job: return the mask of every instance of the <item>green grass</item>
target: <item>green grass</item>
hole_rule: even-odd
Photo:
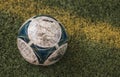
[[[0,77],[119,77],[120,75],[120,12],[120,1],[118,0],[28,0],[1,0],[0,3]],[[16,44],[17,34],[19,27],[29,18],[33,16],[40,14],[45,14],[50,15],[54,17],[64,24],[69,37],[69,42],[68,40],[69,45],[66,53],[60,61],[53,65],[45,67],[41,66],[37,66],[30,64],[24,60],[20,54]]]

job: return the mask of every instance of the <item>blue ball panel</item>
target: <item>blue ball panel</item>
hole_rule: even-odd
[[[40,64],[43,64],[46,59],[57,49],[55,47],[49,48],[45,48],[39,47],[33,44],[31,46],[35,53],[38,59]]]
[[[28,31],[27,33],[28,27],[31,21],[28,21],[26,24],[21,27],[21,29],[18,34],[18,38],[20,38],[26,42],[28,43],[30,41],[28,37]]]
[[[63,26],[59,23],[60,27],[61,27],[62,33],[61,38],[58,44],[60,45],[58,46],[60,46],[65,43],[67,42],[68,37],[65,30]]]

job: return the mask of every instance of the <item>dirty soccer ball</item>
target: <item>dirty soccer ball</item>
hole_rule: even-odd
[[[37,15],[39,16],[35,16],[29,19],[20,27],[17,38],[17,44],[18,48],[20,51],[20,52],[24,59],[30,63],[37,65],[42,65],[47,66],[45,65],[50,65],[58,61],[64,54],[67,48],[67,35],[65,30],[62,24],[57,21],[56,19],[49,16],[43,15]]]

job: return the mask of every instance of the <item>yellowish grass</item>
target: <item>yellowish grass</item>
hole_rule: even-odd
[[[112,47],[113,46],[119,48],[120,48],[120,34],[119,29],[117,29],[111,26],[110,24],[106,23],[100,23],[94,24],[92,23],[88,26],[87,26],[83,29],[85,34],[86,34],[87,38],[88,39],[92,40],[96,42],[102,42],[107,44]]]

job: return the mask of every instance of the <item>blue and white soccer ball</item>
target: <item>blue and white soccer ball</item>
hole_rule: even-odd
[[[38,15],[40,16],[35,16],[27,20],[20,28],[18,33],[17,42],[18,49],[19,49],[21,54],[24,58],[24,59],[30,63],[37,65],[50,65],[56,62],[63,56],[66,51],[68,43],[67,45],[67,38],[68,40],[66,32],[62,24],[57,21],[56,19],[49,16],[43,15]]]

